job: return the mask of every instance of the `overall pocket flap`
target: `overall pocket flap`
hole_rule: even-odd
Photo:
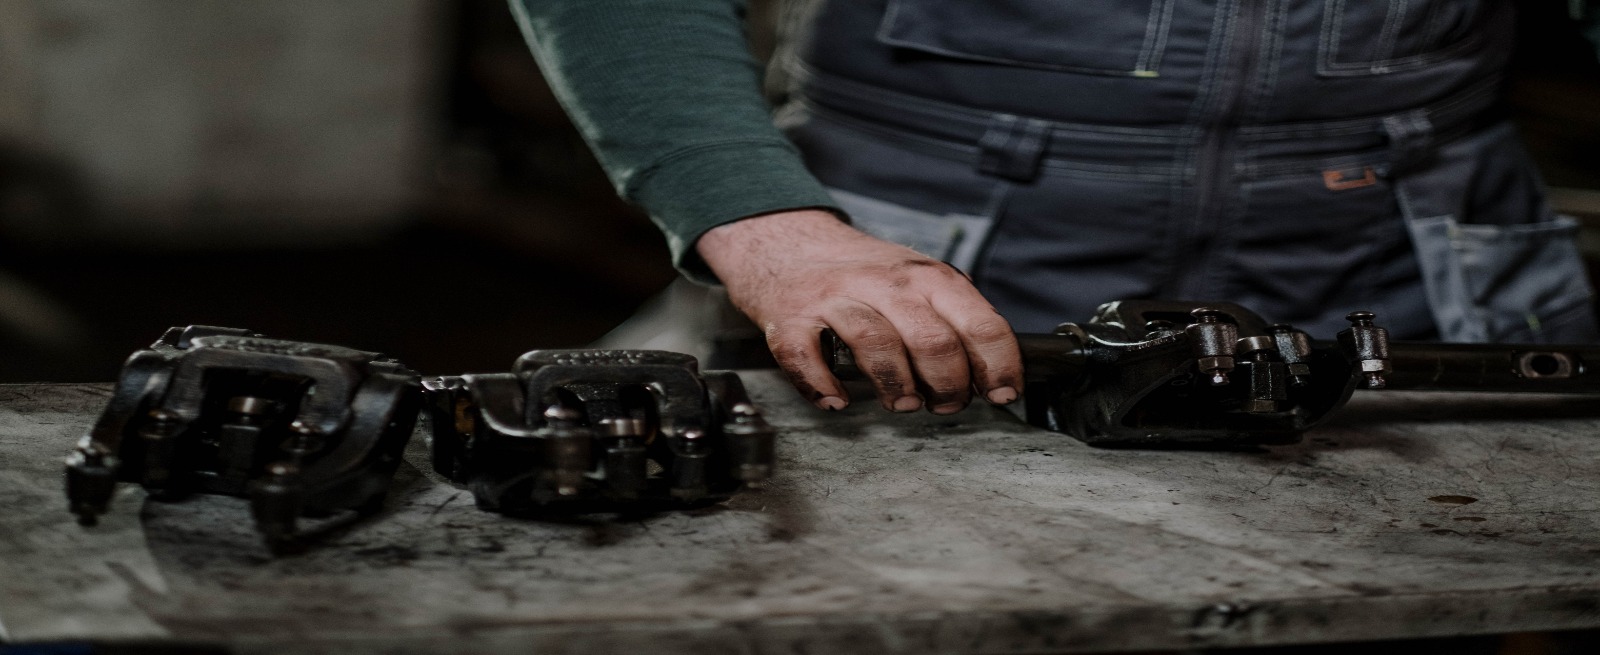
[[[954,58],[1082,73],[1156,77],[1171,18],[1173,0],[1132,1],[1116,0],[890,0],[877,37],[885,44]]]
[[[1390,0],[1386,2],[1367,0],[1326,0],[1320,48],[1319,74],[1326,76],[1357,75],[1379,75],[1423,66],[1440,61],[1481,42],[1482,33],[1478,24],[1483,19],[1485,0]]]

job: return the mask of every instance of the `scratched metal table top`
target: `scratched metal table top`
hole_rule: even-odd
[[[771,487],[713,508],[654,516],[554,522],[507,518],[475,510],[469,493],[431,476],[421,436],[414,440],[384,513],[314,545],[304,555],[272,560],[259,544],[240,500],[212,497],[162,504],[125,484],[101,526],[83,529],[67,514],[61,488],[60,458],[96,415],[110,390],[106,385],[0,385],[0,626],[7,640],[105,639],[202,641],[265,654],[291,642],[302,650],[439,653],[526,652],[692,652],[1083,651],[1298,643],[1598,627],[1600,609],[1600,406],[1573,398],[1401,394],[1364,396],[1302,444],[1241,452],[1099,450],[1025,425],[998,409],[978,408],[953,417],[887,416],[865,401],[837,415],[812,411],[772,372],[744,376],[781,435],[781,470]]]

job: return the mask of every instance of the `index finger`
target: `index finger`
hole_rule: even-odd
[[[819,408],[831,411],[843,409],[848,403],[848,396],[836,377],[829,370],[819,338],[827,326],[819,321],[787,321],[769,326],[765,331],[768,346],[781,370],[785,372],[799,393]]]

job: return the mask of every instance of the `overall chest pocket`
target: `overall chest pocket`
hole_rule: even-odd
[[[1429,65],[1471,48],[1482,41],[1481,23],[1488,0],[1326,0],[1319,48],[1318,71],[1323,76],[1379,75]]]
[[[1174,0],[890,0],[876,36],[887,45],[960,59],[1081,73],[1141,77],[1157,77],[1171,24]]]

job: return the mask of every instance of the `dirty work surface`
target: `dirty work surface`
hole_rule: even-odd
[[[271,560],[257,543],[241,501],[210,497],[166,505],[125,487],[100,527],[75,526],[61,499],[59,461],[107,398],[106,385],[0,385],[0,626],[13,641],[92,637],[228,643],[241,652],[269,653],[288,639],[304,648],[415,653],[546,652],[684,652],[1088,651],[1287,643],[1600,627],[1600,406],[1578,399],[1401,394],[1365,397],[1303,444],[1245,452],[1163,452],[1095,450],[983,407],[954,417],[887,416],[863,403],[841,414],[822,414],[802,405],[776,375],[760,371],[744,377],[781,432],[781,473],[770,489],[696,512],[559,523],[511,519],[476,511],[468,493],[429,477],[421,438],[414,441],[384,513],[289,559]]]

